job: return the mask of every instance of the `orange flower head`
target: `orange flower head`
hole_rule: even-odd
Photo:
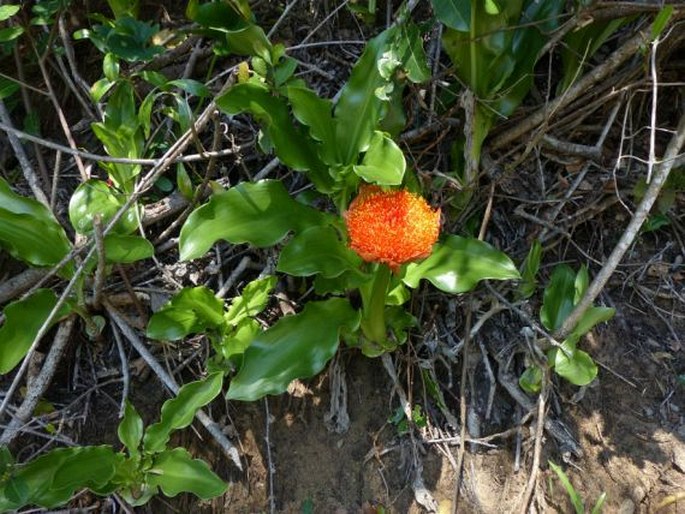
[[[366,261],[386,263],[395,273],[403,263],[427,257],[431,253],[433,245],[438,238],[440,226],[440,210],[431,208],[423,198],[406,190],[396,190],[384,191],[379,186],[361,186],[359,194],[351,203],[348,210],[344,215],[350,241],[349,246]]]

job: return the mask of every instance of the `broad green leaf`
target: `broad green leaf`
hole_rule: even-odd
[[[0,30],[0,44],[15,40],[22,34],[24,33],[24,27],[17,25],[1,29]]]
[[[140,77],[147,82],[157,88],[164,89],[169,80],[163,73],[157,71],[149,70],[144,70],[139,73]]]
[[[91,99],[98,104],[104,96],[104,95],[116,84],[105,77],[97,81],[91,86],[90,91]]]
[[[104,115],[104,124],[108,127],[114,130],[121,128],[135,127],[137,123],[137,114],[134,88],[130,82],[126,81],[118,82],[108,100]]]
[[[69,458],[58,468],[51,487],[58,490],[68,490],[70,496],[77,490],[84,488],[97,488],[107,483],[114,475],[115,456],[114,449],[110,446],[88,446],[69,448],[71,452]]]
[[[266,247],[274,245],[284,238],[290,231],[298,232],[310,226],[323,223],[325,219],[323,214],[298,202],[291,198],[281,182],[273,180],[266,180],[255,183],[242,183],[223,193],[213,195],[208,203],[195,210],[189,217],[181,229],[179,244],[181,260],[189,260],[202,256],[218,241],[223,239],[235,244],[248,243],[258,247]]]
[[[150,338],[160,340],[178,340],[190,334],[202,332],[208,329],[214,329],[221,326],[224,321],[224,305],[222,300],[216,297],[211,290],[203,286],[191,288],[184,288],[150,318],[146,334]]]
[[[382,185],[397,185],[401,184],[406,168],[406,162],[403,153],[394,141],[380,131],[375,131],[370,141],[369,146],[364,156],[361,164],[353,167],[355,173],[367,182]]]
[[[107,80],[114,82],[119,78],[119,70],[120,72],[119,62],[115,55],[111,53],[107,53],[103,60],[103,72]]]
[[[354,310],[346,299],[334,298],[320,302],[309,302],[301,313],[283,318],[268,330],[258,334],[244,353],[243,365],[238,373],[231,381],[227,398],[235,400],[253,401],[269,394],[279,394],[285,391],[289,383],[296,378],[308,378],[321,371],[337,350],[341,331],[352,331],[358,326],[360,317],[359,312]]]
[[[356,164],[359,153],[367,148],[374,132],[382,116],[382,107],[384,103],[376,94],[377,89],[387,84],[388,80],[382,77],[378,68],[378,62],[385,51],[388,43],[394,36],[396,28],[390,28],[369,41],[362,55],[353,68],[349,79],[341,91],[340,98],[335,108],[334,116],[336,121],[336,140],[339,146],[339,153],[343,164]]]
[[[120,194],[105,182],[98,179],[90,179],[77,187],[69,202],[69,215],[70,221],[75,230],[82,234],[92,233],[95,216],[100,216],[104,228],[125,203],[124,195]],[[117,223],[113,229],[115,233],[128,234],[136,230],[138,223],[135,208],[131,207]]]
[[[431,0],[434,12],[439,21],[451,28],[462,31],[469,31],[471,16],[471,0]]]
[[[267,305],[271,292],[276,285],[278,280],[276,276],[271,275],[254,280],[245,286],[240,296],[234,298],[224,317],[227,324],[236,325],[248,317],[253,317],[260,313]]]
[[[399,60],[403,69],[406,73],[409,80],[415,83],[419,83],[424,82],[430,79],[431,73],[427,64],[427,58],[423,46],[423,42],[421,33],[418,27],[412,23],[405,23],[400,26],[400,31],[395,41],[392,46],[392,50],[399,56]]]
[[[15,258],[36,266],[47,266],[56,264],[62,260],[71,249],[71,245],[62,227],[47,207],[34,199],[20,196],[13,192],[6,181],[0,176],[0,249],[5,249]]]
[[[583,514],[585,511],[583,502],[580,496],[573,486],[568,477],[561,467],[557,465],[552,461],[548,461],[550,468],[555,472],[566,491],[573,506],[576,514]]]
[[[319,189],[324,190],[331,187],[332,179],[328,173],[327,168],[318,156],[316,144],[305,132],[301,126],[297,126],[290,117],[289,107],[284,97],[275,96],[266,85],[256,82],[248,82],[235,85],[216,99],[217,106],[223,111],[229,114],[234,115],[245,112],[252,114],[260,123],[263,131],[273,146],[276,154],[283,164],[298,171],[308,171],[311,179]]]
[[[596,377],[598,370],[596,365],[590,356],[585,352],[576,348],[576,342],[577,338],[572,336],[563,342],[560,348],[554,348],[550,351],[551,363],[554,367],[555,372],[573,384],[579,386],[583,386],[589,384]]]
[[[585,312],[572,332],[575,336],[580,337],[586,334],[597,324],[607,321],[613,317],[615,313],[615,309],[613,308],[590,306]]]
[[[220,341],[216,344],[215,348],[222,358],[233,362],[233,358],[242,355],[254,339],[262,330],[260,323],[253,319],[242,319],[227,332],[223,334]]]
[[[241,55],[255,55],[267,60],[271,60],[271,44],[261,28],[253,23],[246,16],[245,11],[236,5],[228,2],[211,2],[200,5],[197,1],[193,1],[188,4],[185,15],[206,29],[207,33],[222,42],[215,48],[215,52],[225,54],[229,52]]]
[[[11,499],[11,508],[19,508],[26,505],[33,504],[48,508],[65,503],[71,498],[76,490],[87,487],[96,488],[108,482],[114,474],[115,455],[111,446],[85,446],[87,447],[64,448],[55,449],[25,464],[18,466],[14,469],[12,480],[17,487],[13,489],[24,492],[17,497]],[[3,505],[2,494],[0,495],[0,505]]]
[[[540,318],[543,325],[548,331],[556,331],[561,326],[572,310],[574,306],[575,290],[575,274],[571,268],[567,265],[557,265],[554,270],[551,277],[550,282],[544,291],[543,300],[543,304],[540,313]]]
[[[187,427],[191,423],[197,411],[212,401],[221,391],[223,380],[223,373],[218,372],[210,375],[204,380],[189,383],[180,388],[176,397],[164,402],[161,411],[160,421],[148,427],[143,438],[143,445],[145,452],[151,453],[160,452],[164,450],[172,432]]]
[[[133,457],[140,455],[140,445],[144,431],[143,421],[133,405],[126,399],[125,406],[124,415],[118,427],[117,432],[119,439],[124,445],[128,451],[130,456]]]
[[[525,369],[519,378],[519,384],[522,389],[528,393],[535,394],[540,393],[543,374],[542,369],[536,364]]]
[[[294,236],[282,250],[276,270],[295,276],[308,276],[320,274],[328,278],[334,278],[349,270],[356,270],[361,264],[361,258],[342,241],[336,229],[331,226],[313,226]]]
[[[0,21],[4,21],[8,19],[17,13],[21,9],[20,5],[13,4],[4,5],[0,6]]]
[[[198,81],[191,79],[177,79],[175,80],[169,81],[166,85],[167,88],[175,87],[180,89],[191,95],[196,96],[202,98],[209,96],[210,92],[208,88],[202,83]]]
[[[350,291],[358,288],[367,283],[373,278],[372,274],[364,272],[358,269],[345,271],[339,276],[332,278],[327,278],[320,274],[315,276],[314,283],[314,290],[318,295],[339,294],[345,294]]]
[[[151,60],[156,55],[163,52],[164,48],[158,45],[152,44],[152,39],[159,29],[158,25],[152,25],[147,22],[139,20],[129,16],[125,16],[116,20],[111,27],[104,28],[100,26],[99,36],[104,38],[104,44],[111,52],[124,59],[130,62]],[[90,39],[95,44],[93,34],[91,34]]]
[[[5,322],[0,328],[0,375],[10,372],[25,356],[39,330],[57,303],[57,296],[50,289],[39,289],[25,299],[12,302],[4,308]],[[64,304],[52,321],[51,326],[72,311],[70,304]]]
[[[417,287],[421,279],[426,279],[443,291],[454,294],[466,292],[472,290],[480,280],[491,279],[498,280],[519,279],[520,275],[511,259],[504,253],[486,243],[474,238],[466,238],[452,235],[447,237],[444,241],[436,244],[431,255],[420,263],[413,263],[408,265],[403,280],[407,285],[413,288]]]
[[[114,263],[131,263],[152,257],[154,254],[154,246],[146,239],[140,236],[133,236],[117,234],[108,234],[104,239],[105,254],[107,262]]]
[[[326,164],[335,165],[340,163],[336,141],[335,123],[332,114],[333,107],[330,100],[319,97],[315,92],[303,85],[298,86],[288,86],[285,91],[291,105],[294,115],[299,122],[309,127],[310,134],[315,139],[320,142],[319,155]]]
[[[162,452],[155,456],[151,471],[148,475],[148,481],[151,486],[158,486],[166,496],[173,497],[182,492],[190,492],[202,499],[207,500],[223,494],[227,489],[227,484],[211,471],[207,463],[199,459],[193,459],[189,452],[184,448],[177,448]]]

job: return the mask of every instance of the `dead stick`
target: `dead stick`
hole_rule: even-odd
[[[667,148],[662,161],[655,166],[655,172],[651,182],[640,204],[636,210],[629,224],[609,257],[581,300],[566,319],[556,335],[556,340],[563,340],[573,329],[586,311],[591,305],[605,286],[626,252],[635,239],[648,215],[671,171],[674,165],[676,157],[685,143],[685,114],[683,114],[676,130]]]

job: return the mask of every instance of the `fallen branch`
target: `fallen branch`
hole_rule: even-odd
[[[626,61],[634,56],[642,46],[648,42],[648,33],[640,32],[627,41],[601,64],[591,70],[560,96],[548,104],[546,104],[528,117],[493,139],[488,146],[490,150],[500,149],[529,133],[551,118],[553,114],[585,94],[595,84],[610,76]]]
[[[581,300],[566,319],[555,335],[557,340],[563,340],[573,329],[578,323],[586,311],[592,304],[604,287],[622,259],[625,253],[634,241],[668,177],[674,165],[676,157],[685,143],[685,114],[683,114],[676,130],[668,146],[663,159],[656,165],[653,178],[641,202],[635,212],[628,226],[606,262],[589,287]]]

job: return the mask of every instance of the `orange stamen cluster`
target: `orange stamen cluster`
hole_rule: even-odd
[[[440,209],[433,210],[423,198],[406,190],[383,191],[379,186],[362,186],[359,195],[353,200],[344,216],[350,241],[348,245],[366,261],[386,263],[395,273],[403,263],[427,257],[431,253],[432,247],[438,238],[440,226]]]

